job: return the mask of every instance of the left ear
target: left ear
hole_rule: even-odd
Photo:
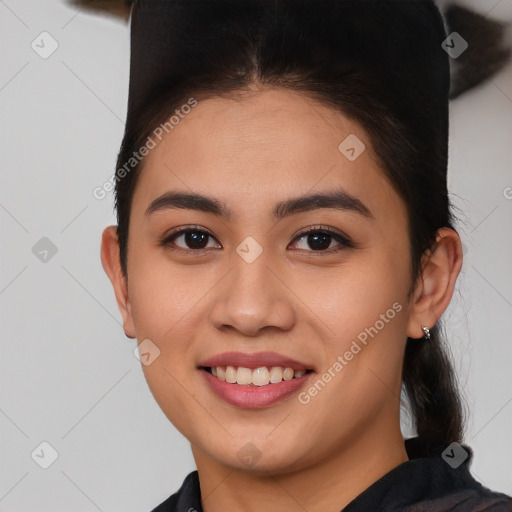
[[[461,269],[463,260],[462,245],[459,235],[453,230],[449,228],[440,228],[437,233],[435,246],[425,254],[422,272],[418,279],[411,303],[407,335],[411,338],[419,339],[423,337],[422,325],[431,329],[436,323],[448,306],[451,300],[457,278]]]

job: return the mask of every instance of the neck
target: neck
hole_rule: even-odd
[[[229,510],[241,509],[247,512],[266,510],[270,512],[284,510],[302,512],[338,512],[370,486],[390,471],[408,459],[399,426],[386,429],[381,422],[375,422],[378,427],[348,442],[325,458],[302,469],[284,473],[274,474],[270,471],[256,473],[223,466],[196,447],[192,448],[200,479],[202,499],[204,512],[225,512]]]

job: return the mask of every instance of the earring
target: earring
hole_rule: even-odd
[[[424,333],[423,339],[425,340],[429,340],[430,338],[430,331],[426,326],[422,326],[422,329]]]

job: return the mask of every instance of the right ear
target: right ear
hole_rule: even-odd
[[[117,226],[112,225],[105,228],[102,235],[101,252],[101,259],[102,265],[112,284],[115,294],[118,307],[123,319],[123,327],[125,334],[128,338],[135,339],[136,337],[130,300],[128,293],[127,281],[121,269],[119,244],[117,233]]]

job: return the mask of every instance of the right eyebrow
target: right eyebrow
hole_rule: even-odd
[[[168,191],[151,202],[145,212],[145,217],[157,211],[168,209],[185,209],[196,210],[210,213],[228,220],[232,217],[232,213],[226,205],[215,199],[207,196],[193,193]]]

